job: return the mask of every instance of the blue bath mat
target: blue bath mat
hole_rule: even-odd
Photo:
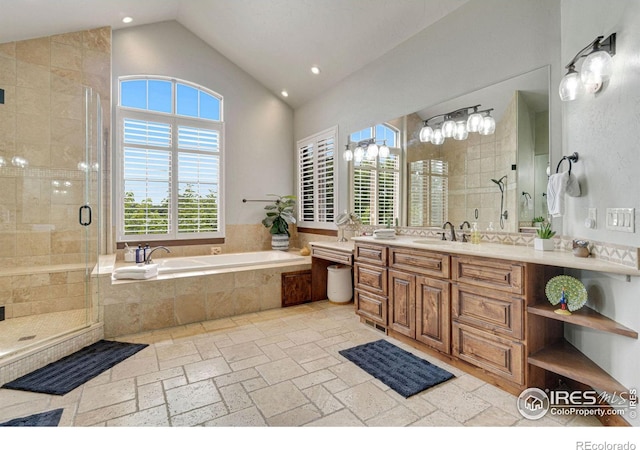
[[[394,345],[385,340],[380,340],[339,351],[340,354],[406,398],[416,394],[436,385],[453,378],[453,374]]]
[[[63,412],[62,408],[54,410],[11,420],[0,424],[0,427],[57,427],[60,419]]]
[[[145,344],[135,344],[101,340],[57,361],[8,383],[2,386],[4,388],[57,395],[64,395],[138,352],[149,345]]]

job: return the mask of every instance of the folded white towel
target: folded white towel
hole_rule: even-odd
[[[113,279],[148,279],[154,277],[158,275],[158,264],[144,264],[146,265],[126,266],[118,268],[113,271]]]
[[[547,189],[547,196],[548,212],[554,217],[561,217],[564,213],[564,198],[569,178],[568,172],[564,172],[557,174],[553,174],[549,177]]]
[[[373,235],[374,238],[379,239],[394,239],[396,234],[395,229],[385,228],[384,229],[380,229],[374,230]]]

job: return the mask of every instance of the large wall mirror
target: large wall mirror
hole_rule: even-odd
[[[492,229],[496,231],[515,232],[530,229],[534,218],[547,216],[546,200],[549,160],[549,67],[546,66],[456,98],[385,122],[400,131],[404,158],[400,182],[401,186],[402,222],[408,226],[421,227],[442,226],[445,221],[450,221],[457,227],[465,221],[478,223],[479,230]],[[495,120],[495,133],[484,135],[470,131],[465,139],[446,138],[443,144],[437,145],[430,142],[421,142],[419,134],[425,119],[477,105],[482,110],[492,109],[490,113]],[[358,193],[352,192],[351,199]]]

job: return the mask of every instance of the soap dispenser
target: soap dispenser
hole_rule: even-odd
[[[471,235],[471,243],[474,244],[480,244],[481,240],[480,230],[479,232],[478,227],[478,226],[477,222],[474,222],[472,226]]]
[[[125,243],[124,250],[124,261],[127,262],[136,262],[135,252],[129,247],[127,243]]]

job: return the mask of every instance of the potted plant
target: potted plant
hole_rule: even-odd
[[[532,221],[532,226],[538,228],[545,222],[545,218],[541,216],[537,217],[534,217]]]
[[[554,250],[554,243],[552,239],[555,235],[555,231],[551,230],[551,225],[548,223],[544,224],[541,224],[540,228],[536,230],[537,235],[538,237],[534,239],[534,246],[535,250],[540,250],[547,251]]]
[[[294,209],[296,197],[292,195],[281,196],[273,194],[268,195],[277,197],[273,204],[265,205],[266,217],[262,220],[262,224],[268,229],[272,236],[272,248],[275,250],[281,250],[286,251],[289,247],[289,243],[290,233],[288,228],[290,224],[297,223],[294,214]]]

